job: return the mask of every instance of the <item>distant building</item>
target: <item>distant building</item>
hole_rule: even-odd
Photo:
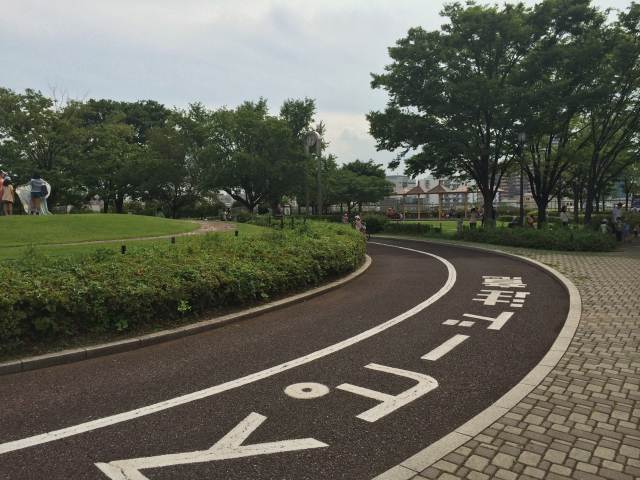
[[[394,185],[394,194],[401,194],[416,186],[417,185],[417,181],[406,175],[392,175],[387,177],[385,179]]]

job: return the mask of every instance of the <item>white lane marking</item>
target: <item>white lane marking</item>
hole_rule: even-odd
[[[6,453],[50,442],[135,419],[215,395],[277,374],[322,358],[374,336],[398,324],[420,312],[440,299],[452,289],[456,281],[457,276],[455,268],[448,260],[430,253],[410,248],[374,242],[370,243],[414,252],[435,258],[446,266],[448,273],[447,281],[435,294],[412,308],[393,318],[379,325],[340,342],[309,354],[252,374],[227,382],[201,390],[129,411],[49,432],[0,444],[0,454]]]
[[[150,480],[140,472],[140,470],[196,463],[210,462],[220,460],[301,450],[328,447],[328,445],[311,438],[254,444],[250,445],[242,445],[242,442],[266,420],[265,416],[253,412],[210,448],[206,450],[113,461],[108,463],[96,463],[95,465],[112,480]]]
[[[318,383],[305,382],[290,385],[284,389],[284,393],[292,398],[305,400],[308,399],[313,399],[321,397],[329,393],[330,391],[328,387],[322,384]]]
[[[470,337],[467,335],[456,334],[442,344],[420,358],[426,360],[435,361],[442,357],[464,341]]]
[[[427,375],[377,364],[371,363],[364,367],[366,368],[409,378],[417,381],[417,384],[397,395],[392,395],[346,383],[335,387],[338,389],[380,401],[381,403],[355,417],[372,423],[419,398],[438,387],[438,382],[433,378]]]

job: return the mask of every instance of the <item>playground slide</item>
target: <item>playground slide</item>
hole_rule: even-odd
[[[28,183],[27,185],[18,186],[16,189],[16,193],[24,210],[26,214],[30,214],[31,196],[31,187]],[[40,209],[38,213],[41,215],[51,215],[50,211],[48,210],[47,199],[49,198],[51,191],[51,187],[49,183],[45,182],[46,187],[48,192],[46,196],[41,203]]]

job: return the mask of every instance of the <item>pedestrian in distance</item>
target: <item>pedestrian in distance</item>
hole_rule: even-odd
[[[2,202],[3,194],[3,188],[4,188],[3,184],[6,174],[6,172],[2,171],[0,171],[0,215],[3,215],[3,209],[1,208],[3,201]]]
[[[348,213],[344,213],[342,217],[342,223],[346,225],[347,224],[349,224],[349,218]]]
[[[469,226],[471,230],[475,230],[477,226],[477,222],[479,217],[477,209],[474,206],[471,210],[469,217]]]
[[[618,203],[612,210],[611,217],[612,223],[615,225],[618,220],[622,215],[622,208],[623,204],[622,203]]]
[[[462,236],[463,228],[463,223],[464,221],[462,213],[458,213],[457,216],[456,225],[456,229],[458,236]]]
[[[609,232],[609,227],[608,222],[607,220],[603,218],[601,221],[600,226],[600,232],[604,234],[610,233]]]
[[[527,215],[527,226],[530,228],[535,228],[536,224],[536,220],[534,215],[530,213],[530,214]]]
[[[38,173],[34,173],[30,181],[31,193],[31,202],[30,215],[39,215],[42,207],[42,203],[47,194],[48,194],[46,184],[45,182]]]
[[[367,229],[366,222],[362,221],[361,223],[361,227],[360,231],[366,240],[367,240],[371,237],[370,236],[367,231]]]
[[[566,206],[563,205],[560,211],[560,217],[561,223],[563,227],[568,227],[569,223],[569,215],[568,217]]]
[[[354,228],[359,232],[361,232],[362,228],[362,221],[360,216],[356,214],[354,224]]]
[[[15,194],[14,186],[11,184],[11,179],[6,175],[2,183],[3,186],[2,195],[0,198],[2,201],[2,207],[4,215],[11,216],[13,212],[13,206],[14,202]]]

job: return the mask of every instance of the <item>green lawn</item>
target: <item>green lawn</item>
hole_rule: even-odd
[[[76,245],[48,245],[44,244],[34,245],[27,243],[5,247],[2,242],[4,238],[4,231],[0,228],[0,259],[17,258],[34,251],[39,254],[50,256],[76,257],[91,253],[101,249],[120,251],[122,243],[126,245],[128,252],[155,244],[168,244],[171,239],[141,240],[131,240],[96,244]],[[169,222],[167,226],[176,227],[183,227],[185,223],[189,227],[188,231],[193,230],[192,226],[199,227],[194,222],[181,222],[150,217],[123,215],[124,218],[146,219],[159,220],[163,222]],[[248,224],[235,224],[234,228],[242,235],[250,235],[264,230],[262,227]],[[175,230],[161,233],[153,233],[144,232],[135,236],[127,235],[118,236],[117,238],[127,238],[163,235],[180,232]],[[188,242],[190,237],[176,237],[176,243]],[[74,215],[60,218],[95,217],[92,215]],[[111,239],[115,236],[105,234],[104,238],[92,238],[92,240]],[[3,221],[8,217],[0,217],[0,227],[3,226]],[[234,235],[234,231],[222,233],[228,235]],[[72,242],[82,241],[73,239]]]
[[[200,226],[194,222],[145,216],[108,214],[84,214],[76,215],[25,216],[0,217],[0,248],[30,245],[39,245],[141,237],[158,236],[183,233],[195,230]]]

